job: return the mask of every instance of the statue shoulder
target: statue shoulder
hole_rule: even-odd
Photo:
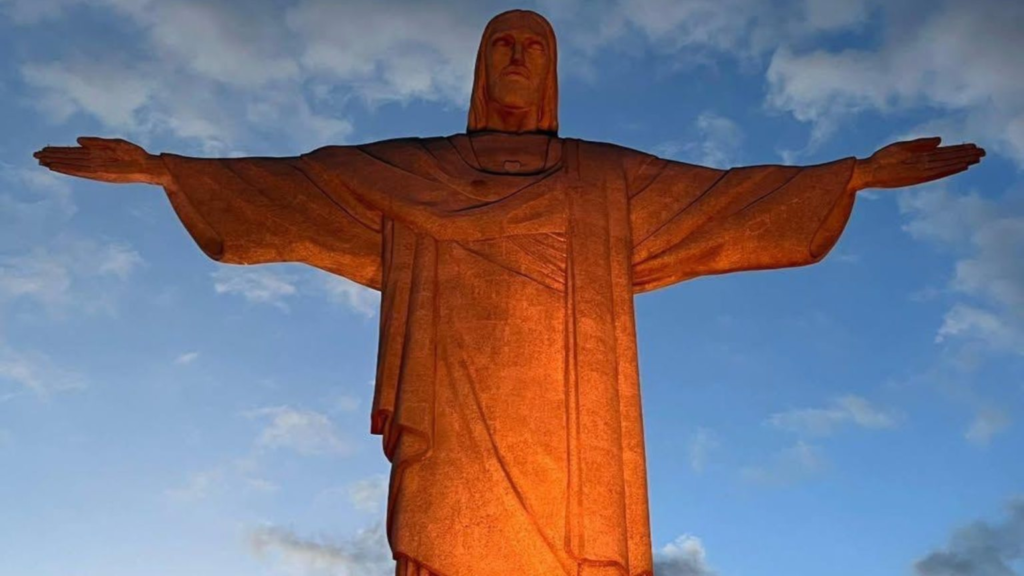
[[[638,173],[651,167],[663,168],[666,161],[652,154],[625,146],[612,143],[578,139],[581,160],[592,166],[602,166],[612,170],[621,171],[629,181]]]
[[[636,149],[621,145],[607,142],[578,139],[567,139],[578,141],[581,152],[585,153],[589,156],[592,156],[610,160],[615,159],[620,162],[626,163],[639,162],[645,162],[657,158],[656,156]]]
[[[415,158],[427,153],[427,149],[431,144],[445,138],[437,137],[422,138],[418,137],[404,137],[370,142],[352,145],[330,145],[318,148],[302,156],[312,159],[323,159],[336,158],[340,155],[356,150],[378,159],[392,162]]]

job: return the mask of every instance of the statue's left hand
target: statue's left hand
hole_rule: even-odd
[[[942,138],[934,137],[894,143],[882,148],[869,158],[857,161],[850,187],[856,190],[868,188],[895,188],[915,185],[943,178],[967,170],[970,165],[977,164],[985,154],[985,150],[972,143],[951,146],[939,147]]]
[[[74,176],[103,182],[118,183],[144,183],[165,186],[170,182],[170,176],[165,165],[159,156],[150,154],[143,148],[124,139],[114,138],[80,137],[77,147],[58,147],[48,146],[34,153],[39,164],[53,171]]]

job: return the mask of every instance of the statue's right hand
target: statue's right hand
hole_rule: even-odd
[[[34,153],[40,165],[56,172],[99,181],[117,183],[144,183],[165,185],[170,181],[170,176],[162,160],[157,156],[151,155],[143,148],[125,140],[90,137],[81,137],[77,139],[78,147],[58,147],[48,146]]]

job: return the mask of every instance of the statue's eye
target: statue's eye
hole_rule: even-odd
[[[545,47],[542,42],[534,40],[527,43],[526,48],[530,50],[543,51]]]
[[[496,47],[507,47],[511,46],[511,40],[507,37],[498,37],[493,41],[492,45]]]

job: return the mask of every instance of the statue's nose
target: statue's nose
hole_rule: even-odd
[[[512,63],[522,64],[523,60],[523,52],[522,43],[516,42],[513,47],[512,56]]]

